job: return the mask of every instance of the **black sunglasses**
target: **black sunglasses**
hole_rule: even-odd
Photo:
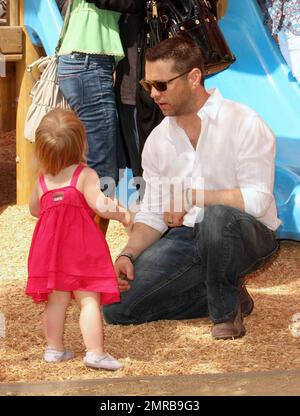
[[[174,80],[179,78],[184,75],[190,72],[192,70],[189,70],[185,72],[170,79],[166,81],[151,81],[145,80],[143,79],[139,81],[140,85],[144,88],[144,90],[150,93],[151,93],[152,87],[154,87],[157,91],[162,92],[167,90],[168,83],[169,83]]]

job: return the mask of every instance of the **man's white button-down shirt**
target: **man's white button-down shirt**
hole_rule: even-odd
[[[222,190],[240,188],[244,201],[245,211],[255,217],[269,228],[275,230],[280,224],[277,214],[273,193],[274,175],[275,140],[273,133],[258,114],[250,108],[222,97],[219,90],[209,90],[210,97],[198,113],[201,120],[201,131],[196,149],[192,145],[184,130],[176,124],[176,117],[166,117],[150,134],[145,144],[142,156],[143,176],[146,183],[146,190],[141,206],[141,210],[136,214],[135,222],[143,223],[163,233],[168,229],[162,218],[168,196],[168,179],[175,183],[183,182],[183,188],[191,187],[208,190]],[[203,208],[194,207],[185,215],[183,224],[192,228],[203,212]]]

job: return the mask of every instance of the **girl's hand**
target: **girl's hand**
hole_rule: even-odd
[[[124,209],[123,216],[123,220],[122,218],[121,222],[124,226],[125,228],[129,228],[131,229],[133,225],[132,217],[129,211],[125,210]]]

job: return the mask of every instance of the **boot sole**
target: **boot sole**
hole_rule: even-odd
[[[237,339],[243,337],[246,333],[245,329],[244,332],[243,330],[240,334],[234,335],[224,335],[226,334],[222,335],[218,336],[218,335],[216,336],[212,335],[213,338],[218,340],[222,339],[223,340],[230,340]]]

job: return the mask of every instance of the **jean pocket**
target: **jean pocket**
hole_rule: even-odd
[[[70,76],[58,76],[58,81],[60,89],[62,93],[68,102],[72,109],[76,111],[83,105],[84,96],[83,91],[83,84],[80,76],[74,76],[68,75]]]

